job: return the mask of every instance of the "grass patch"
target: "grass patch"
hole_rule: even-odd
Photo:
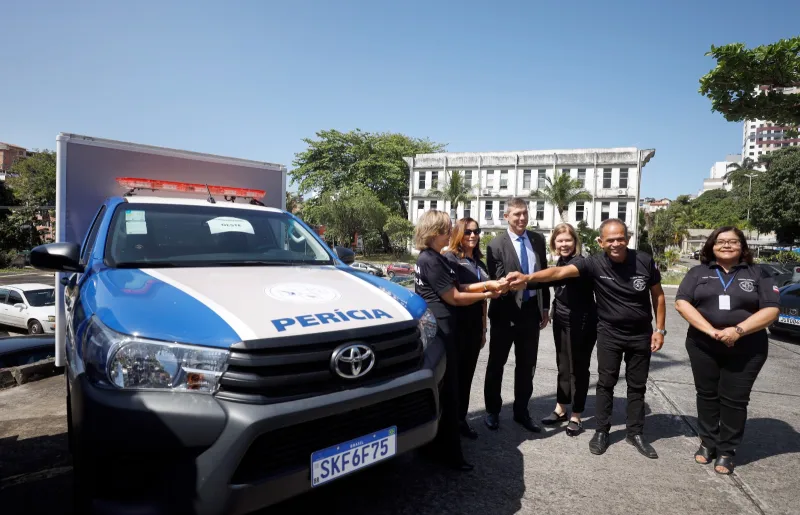
[[[682,281],[686,274],[686,272],[669,271],[662,273],[662,278],[661,285],[679,285]]]

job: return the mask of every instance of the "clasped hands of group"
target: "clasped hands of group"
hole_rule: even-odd
[[[515,271],[510,273],[498,280],[494,280],[486,281],[486,290],[493,292],[492,298],[496,298],[511,291],[515,292],[523,290],[527,286],[527,282],[525,279],[525,275],[520,272]]]
[[[721,330],[714,328],[706,333],[718,341],[720,341],[729,347],[733,347],[735,343],[742,335],[737,332],[735,327],[729,327]]]

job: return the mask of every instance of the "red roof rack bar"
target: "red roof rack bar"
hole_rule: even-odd
[[[252,198],[263,198],[267,192],[263,190],[227,186],[198,184],[142,178],[121,177],[116,179],[120,185],[131,190],[138,189],[172,191],[184,193],[194,193],[206,195],[210,194],[229,197]]]

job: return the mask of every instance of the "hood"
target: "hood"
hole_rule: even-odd
[[[239,267],[132,269],[107,269],[98,273],[88,287],[94,290],[85,297],[95,304],[90,307],[103,323],[117,332],[161,340],[227,348],[240,341],[321,333],[381,325],[416,319],[422,316],[426,308],[424,300],[400,286],[348,267],[320,266],[274,267]]]

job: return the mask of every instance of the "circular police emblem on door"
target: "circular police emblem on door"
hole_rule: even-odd
[[[742,290],[746,292],[753,292],[755,288],[754,285],[754,280],[750,279],[742,279],[744,280],[740,280],[739,285]]]
[[[265,289],[265,293],[269,296],[277,300],[298,303],[322,303],[332,301],[340,298],[340,293],[328,287],[306,283],[281,283]]]
[[[634,289],[638,291],[642,291],[645,290],[646,286],[646,280],[642,278],[636,278],[638,279],[634,279],[633,284]]]

